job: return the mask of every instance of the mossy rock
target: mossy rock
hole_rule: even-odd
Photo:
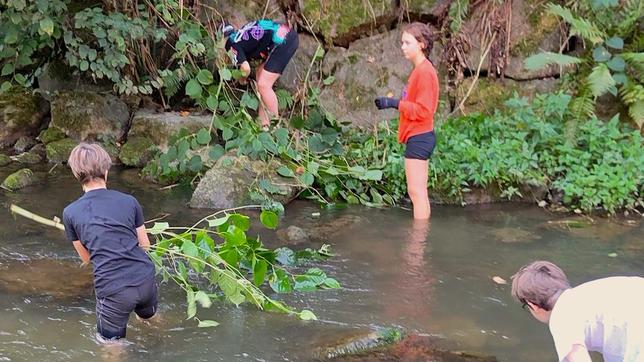
[[[8,156],[4,154],[0,154],[0,167],[3,167],[11,163],[12,161],[12,159]]]
[[[120,151],[119,147],[115,142],[109,141],[105,141],[107,142],[101,142],[100,144],[103,149],[107,152],[111,159],[113,165],[114,164],[121,164],[121,161],[119,157]]]
[[[190,132],[195,132],[202,128],[207,128],[211,125],[212,118],[212,114],[191,114],[184,116],[177,112],[168,112],[160,113],[147,109],[141,109],[134,114],[128,135],[128,139],[144,137],[149,139],[162,151],[167,150],[169,139],[183,128],[187,129]]]
[[[33,137],[27,136],[23,136],[18,139],[14,145],[14,151],[17,153],[21,153],[27,151],[36,145],[36,141]]]
[[[40,163],[44,161],[44,159],[41,154],[37,152],[33,152],[29,151],[31,152],[25,152],[17,156],[16,155],[16,159],[19,163],[31,165],[32,164],[36,164]]]
[[[326,42],[341,46],[347,46],[353,41],[363,36],[387,30],[391,22],[395,20],[396,16],[393,2],[386,0],[371,0],[367,2],[360,0],[339,0],[315,1],[299,0],[300,9],[303,15],[311,25],[314,32],[320,34],[325,38]]]
[[[531,81],[515,81],[511,79],[507,79],[503,80],[491,78],[479,78],[473,90],[464,105],[466,113],[474,113],[478,112],[491,114],[502,105],[509,98],[515,93],[523,97],[530,99],[534,98],[537,94],[553,91],[557,85],[557,80],[553,78],[533,80]],[[461,84],[457,90],[457,100],[459,101],[465,95],[471,84],[473,78],[467,78]]]
[[[49,127],[41,132],[38,138],[42,143],[46,144],[64,139],[66,136],[64,132],[58,128],[54,127]]]
[[[154,155],[156,148],[155,144],[148,137],[134,137],[129,139],[123,146],[119,154],[119,158],[124,165],[135,167],[143,167],[151,160]]]
[[[27,136],[35,136],[44,125],[45,121],[45,117],[49,112],[49,104],[45,100],[29,91],[18,87],[15,87],[10,90],[0,95],[0,147],[7,147],[13,145],[20,137]]]
[[[27,168],[23,168],[7,176],[3,182],[0,187],[9,191],[15,191],[25,187],[33,184],[37,182],[33,172]]]
[[[46,152],[47,158],[49,162],[58,163],[66,163],[72,150],[78,143],[77,141],[67,138],[61,140],[50,143],[46,145]]]
[[[451,1],[449,0],[407,0],[401,2],[400,5],[402,9],[404,14],[409,14],[416,18],[424,18],[430,16],[436,16],[440,15],[440,10],[450,5]]]
[[[123,137],[129,120],[129,110],[126,104],[118,98],[110,94],[102,94],[87,92],[71,91],[67,92],[61,92],[53,98],[51,112],[51,126],[59,128],[69,137],[80,141],[106,139],[118,140]]]

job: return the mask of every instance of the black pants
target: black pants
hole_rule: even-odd
[[[141,285],[132,287],[127,287],[111,295],[101,298],[97,298],[96,304],[97,324],[97,331],[104,339],[117,339],[125,337],[127,325],[130,313],[133,311],[140,317],[144,319],[152,318],[157,310],[157,287],[155,279],[152,278]]]

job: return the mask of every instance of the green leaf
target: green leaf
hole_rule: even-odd
[[[581,63],[583,59],[561,54],[557,53],[548,52],[544,52],[533,55],[524,60],[524,66],[526,70],[538,70],[543,68],[552,64],[556,64],[562,66]]]
[[[605,35],[602,31],[598,29],[596,25],[585,18],[575,17],[569,9],[555,4],[551,3],[547,6],[549,12],[562,18],[570,25],[570,31],[571,35],[579,35],[581,36],[593,44],[601,43],[605,37]]]
[[[338,281],[332,278],[327,278],[324,282],[324,286],[329,289],[341,289],[341,286]]]
[[[256,286],[258,286],[262,285],[265,279],[268,266],[267,262],[264,260],[257,260],[253,268],[253,281]]]
[[[50,36],[53,34],[54,30],[54,23],[51,18],[47,17],[39,21],[39,27],[42,32]]]
[[[193,98],[197,98],[201,96],[202,91],[202,87],[196,79],[192,79],[186,84],[185,91],[186,95],[187,95]]]
[[[14,71],[14,67],[13,63],[6,63],[0,72],[0,76],[6,76],[13,73]]]
[[[208,295],[203,291],[199,290],[195,295],[194,297],[196,301],[197,302],[204,308],[209,308],[212,304],[212,303]]]
[[[260,215],[260,220],[263,225],[267,228],[269,229],[273,229],[273,230],[277,228],[279,219],[277,214],[271,211],[265,210],[263,210]]]
[[[295,177],[295,175],[293,171],[289,168],[283,165],[277,169],[277,173],[282,176],[291,178]]]
[[[228,81],[232,79],[232,75],[231,71],[227,68],[222,68],[218,70],[220,77],[220,78],[226,81]]]
[[[209,95],[206,100],[206,104],[209,109],[214,112],[216,111],[218,106],[218,102],[217,98],[213,95]]]
[[[269,279],[269,284],[274,291],[278,293],[289,293],[293,291],[293,287],[291,281],[289,277],[284,270],[278,269],[273,271],[273,273]]]
[[[617,73],[612,75],[614,80],[616,84],[621,85],[626,84],[628,81],[628,77],[623,73]]]
[[[597,62],[604,62],[608,61],[611,57],[612,55],[606,48],[602,46],[597,46],[593,51],[593,59]]]
[[[214,144],[211,148],[209,152],[209,158],[212,162],[217,160],[224,155],[225,152],[224,147],[218,144]]]
[[[592,0],[592,8],[596,10],[599,10],[603,8],[608,8],[613,7],[619,4],[619,0]]]
[[[169,223],[165,222],[155,222],[155,223],[152,228],[147,229],[147,232],[152,235],[156,235],[160,234],[169,228]]]
[[[325,51],[323,47],[319,45],[318,46],[314,54],[314,59],[316,60],[320,60],[324,57],[325,53]]]
[[[213,320],[199,320],[198,327],[200,328],[215,327],[219,325],[219,323]]]
[[[196,136],[196,139],[199,144],[203,145],[207,145],[211,140],[211,136],[210,132],[206,129],[205,128],[201,128],[198,132]]]
[[[606,40],[606,45],[611,48],[619,50],[623,49],[624,45],[624,40],[621,38],[617,36],[614,36]]]
[[[19,34],[15,27],[10,27],[5,36],[4,41],[5,44],[13,44],[17,43],[19,35]]]
[[[301,310],[303,311],[298,314],[299,318],[303,320],[317,320],[317,318],[314,313],[308,310]]]
[[[612,70],[616,72],[623,72],[625,68],[626,64],[624,60],[621,56],[614,56],[607,64],[607,66]]]
[[[382,179],[383,173],[381,170],[368,170],[359,178],[363,180],[379,181]]]
[[[335,77],[332,75],[329,76],[323,80],[323,84],[329,86],[327,85],[331,85],[335,80]]]
[[[208,85],[212,84],[214,79],[212,74],[209,70],[205,69],[201,69],[198,73],[197,76],[197,80],[203,85]]]
[[[82,71],[87,71],[89,67],[89,62],[85,60],[83,60],[80,62],[79,69]]]
[[[315,180],[313,175],[312,174],[308,172],[304,172],[303,174],[299,176],[300,181],[306,186],[312,186]]]
[[[613,87],[615,86],[615,81],[612,76],[606,64],[600,63],[594,67],[591,73],[588,77],[588,80],[592,94],[596,97],[603,95]]]
[[[308,142],[309,150],[314,153],[322,153],[326,151],[329,147],[323,141],[320,135],[319,134],[315,134],[315,135],[309,138]]]
[[[181,250],[183,254],[193,257],[197,257],[199,253],[199,251],[195,244],[192,241],[188,240],[184,240],[184,241],[181,247]]]
[[[202,170],[203,165],[201,157],[198,155],[193,155],[189,162],[189,169],[194,172],[198,172]]]
[[[208,220],[209,227],[213,228],[225,224],[228,220],[230,215],[226,215],[226,216],[218,218]]]
[[[222,131],[222,136],[225,141],[227,141],[231,139],[234,135],[233,130],[229,128],[224,128]]]
[[[186,292],[187,308],[187,318],[185,319],[190,319],[194,317],[196,315],[197,307],[196,308],[195,293],[190,289],[189,288]]]
[[[3,85],[0,85],[0,93],[2,93],[7,92],[10,88],[11,90],[12,84],[8,81],[6,81],[1,84]]]
[[[242,232],[243,232],[247,231],[250,227],[250,219],[247,215],[240,214],[234,213],[236,214],[230,214],[229,217],[229,222],[233,225],[242,230]]]

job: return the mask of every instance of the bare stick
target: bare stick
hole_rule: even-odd
[[[11,212],[32,220],[45,225],[54,227],[64,231],[65,229],[63,223],[62,225],[58,219],[58,221],[50,219],[48,219],[33,213],[18,206],[11,203],[10,210]]]

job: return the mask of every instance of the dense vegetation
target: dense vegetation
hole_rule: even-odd
[[[352,129],[318,105],[319,88],[334,81],[330,78],[313,82],[308,76],[297,96],[279,90],[278,96],[284,119],[270,132],[260,132],[253,118],[259,103],[252,87],[240,87],[236,82],[240,72],[229,67],[215,16],[192,14],[181,1],[159,0],[108,2],[83,9],[70,9],[70,0],[41,1],[0,0],[0,92],[17,85],[31,87],[47,62],[58,59],[90,78],[112,82],[115,93],[151,95],[166,107],[189,104],[213,112],[212,125],[192,133],[183,131],[174,137],[168,151],[158,154],[144,171],[161,182],[195,181],[227,151],[257,159],[278,159],[284,165],[276,171],[306,190],[300,195],[326,204],[357,203],[372,206],[396,204],[405,194],[402,146],[395,143],[395,120],[370,130]],[[597,97],[607,92],[619,94],[634,120],[639,120],[644,97],[642,90],[642,67],[641,2],[577,1],[573,7],[548,6],[570,26],[571,36],[579,36],[591,45],[578,58],[549,52],[528,59],[527,65],[534,68],[547,64],[580,64],[576,71],[568,72],[562,93],[542,95],[531,103],[515,96],[493,114],[460,116],[437,121],[438,146],[431,163],[429,184],[432,194],[454,201],[463,201],[466,194],[476,188],[487,188],[510,200],[520,196],[525,184],[548,189],[548,201],[591,212],[599,208],[611,212],[623,208],[641,208],[643,152],[640,132],[620,122],[617,116],[608,122],[596,119],[592,108]],[[274,206],[271,199],[280,190],[268,180],[260,179],[249,190],[256,200]],[[320,45],[314,55],[308,74],[317,67],[325,52]]]

